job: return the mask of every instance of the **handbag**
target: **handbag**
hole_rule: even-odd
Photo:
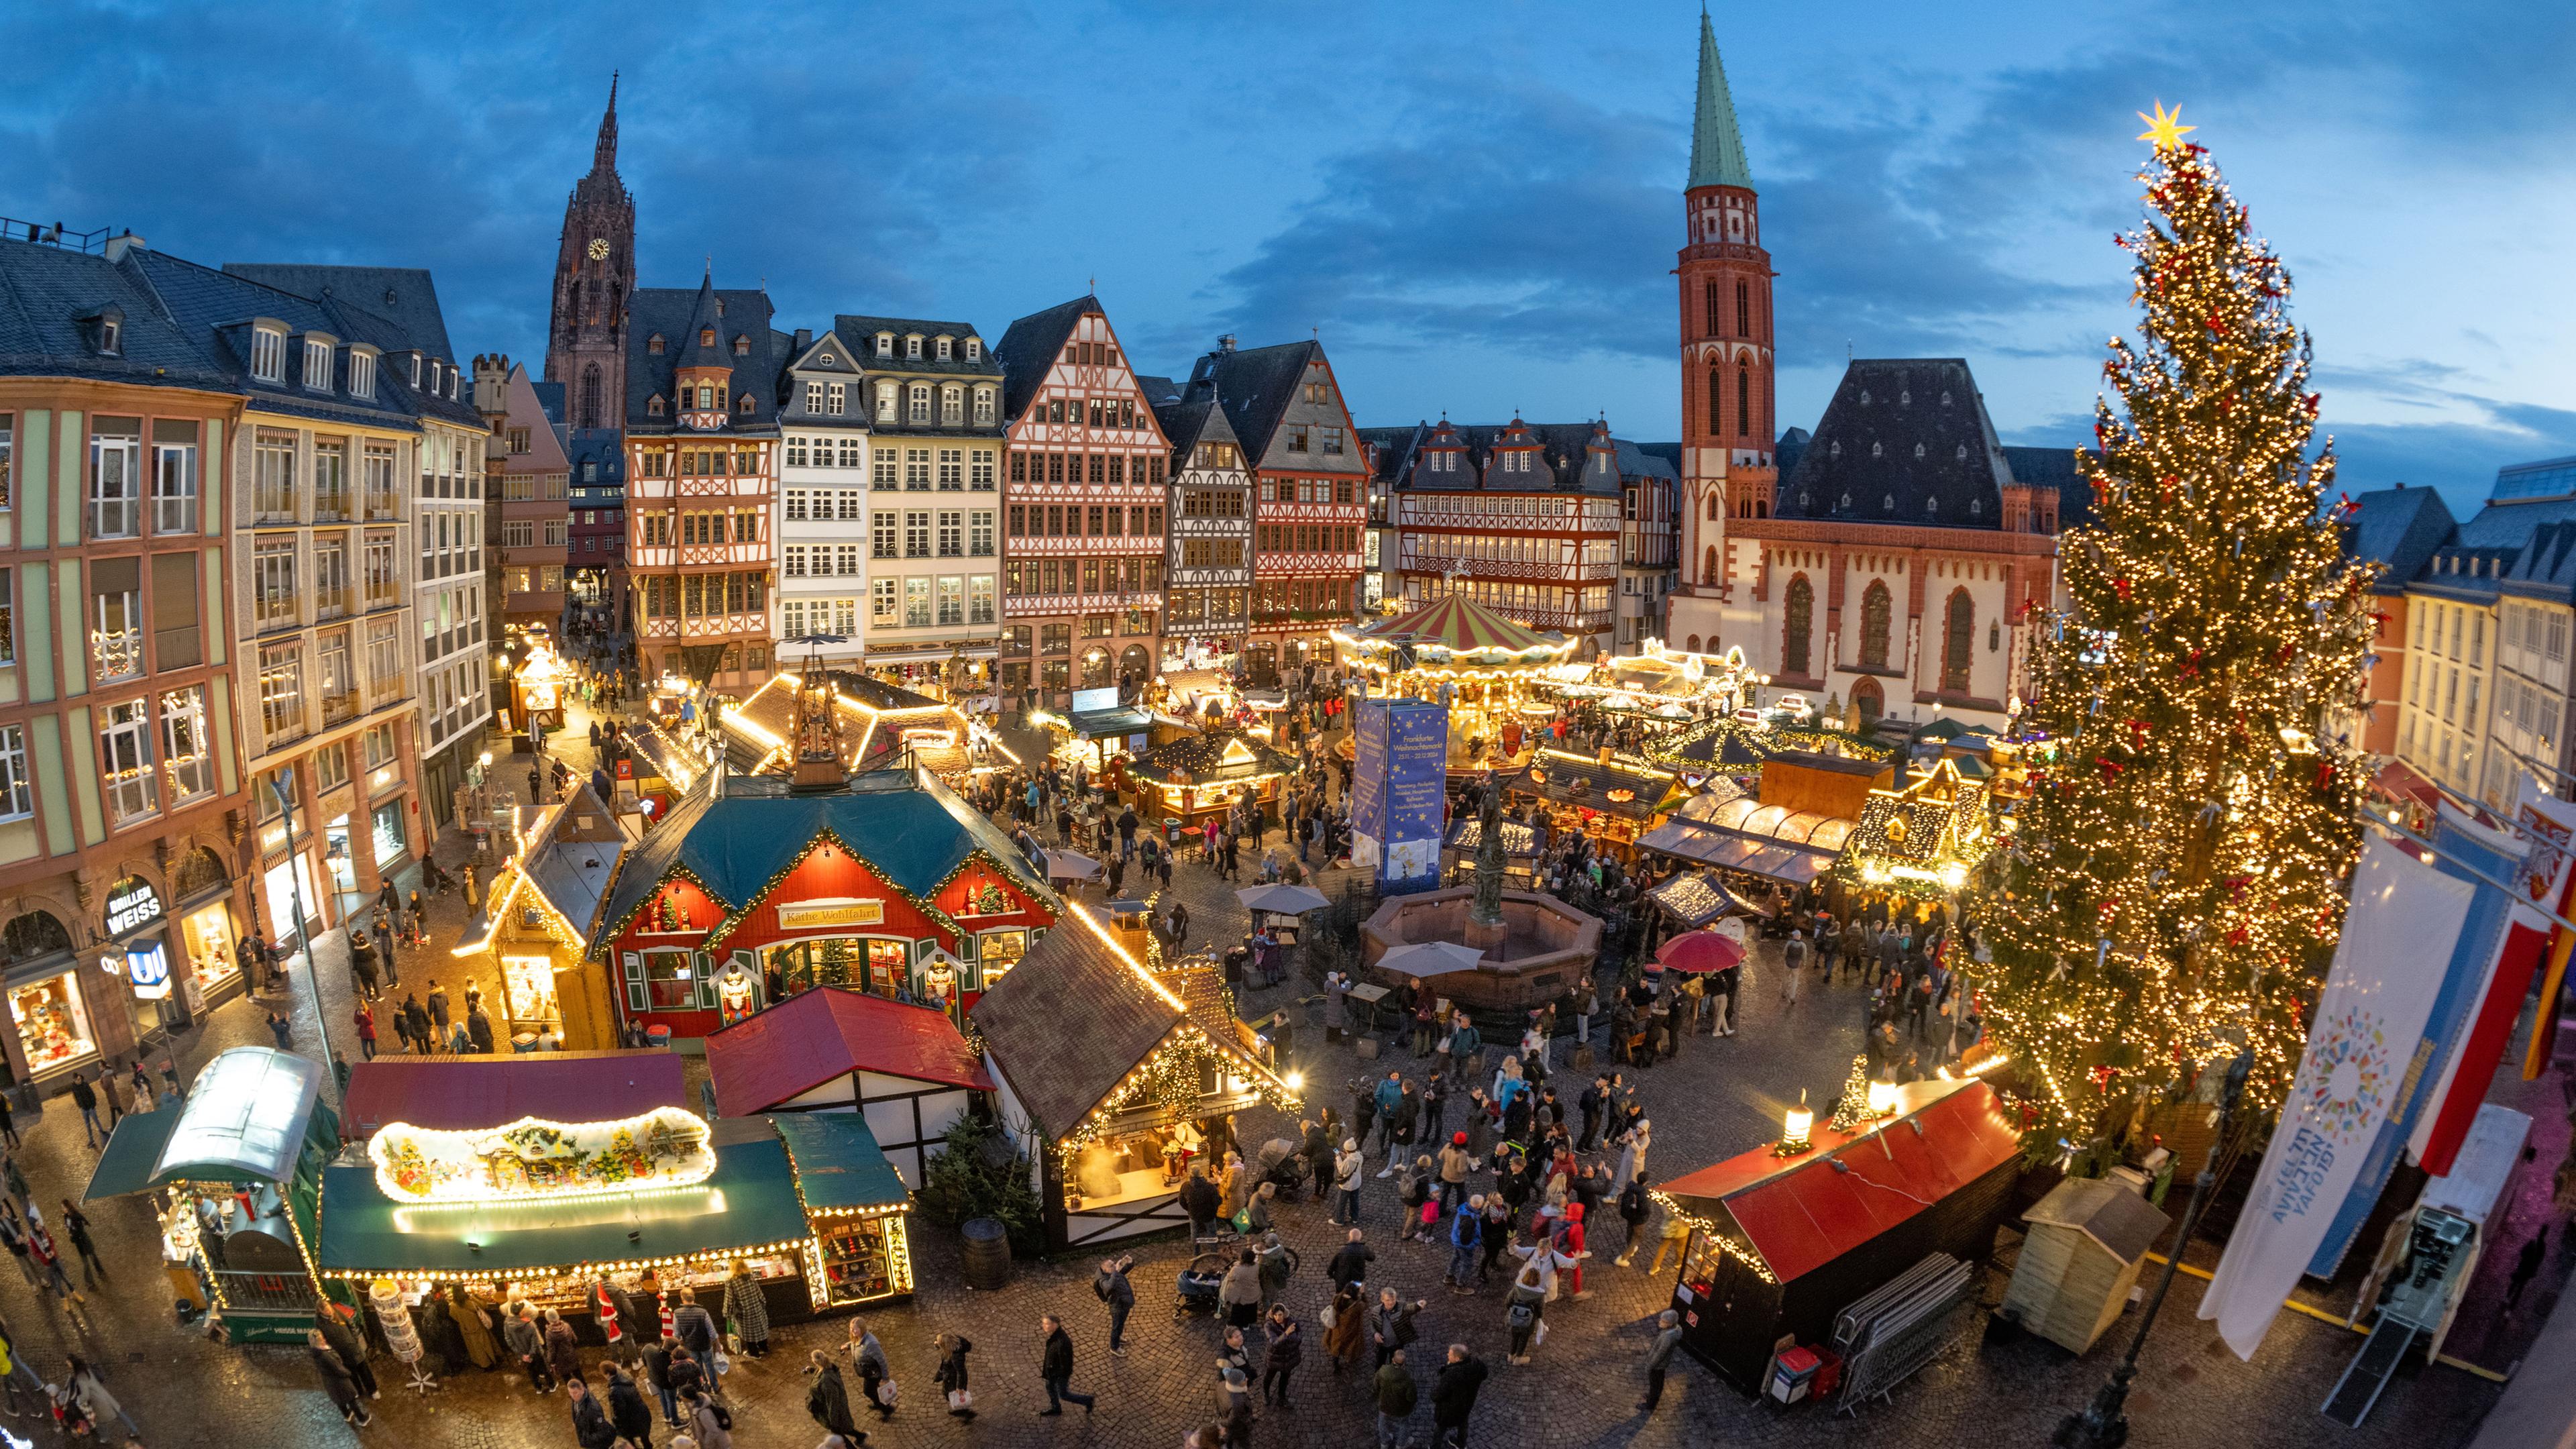
[[[1324,1328],[1329,1330],[1335,1326],[1337,1315],[1335,1307],[1328,1302],[1320,1310],[1319,1321]]]
[[[1548,1331],[1548,1325],[1546,1319],[1540,1318],[1537,1323],[1532,1335],[1531,1346],[1535,1348],[1543,1345]]]
[[[881,1383],[877,1390],[877,1397],[880,1403],[887,1408],[892,1409],[898,1404],[898,1390],[895,1381],[888,1379]]]
[[[716,1375],[721,1376],[729,1371],[731,1364],[729,1357],[723,1349],[719,1348],[711,1354],[711,1368]]]
[[[955,1389],[947,1394],[948,1407],[954,1412],[971,1408],[973,1401],[971,1391],[964,1389]]]

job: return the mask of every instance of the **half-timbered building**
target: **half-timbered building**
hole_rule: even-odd
[[[1014,321],[995,350],[1002,367],[1009,460],[1005,497],[1003,682],[1005,690],[1063,706],[1073,689],[1140,685],[1153,676],[1160,650],[1170,446],[1097,297],[1085,296]]]
[[[776,545],[772,527],[780,441],[775,392],[787,339],[771,332],[771,305],[765,291],[715,289],[710,275],[696,291],[645,287],[633,293],[627,380],[628,546],[632,623],[646,677],[672,672],[732,695],[746,694],[769,675],[772,665],[771,589]]]
[[[1168,581],[1163,663],[1168,670],[1201,667],[1240,653],[1249,623],[1252,585],[1252,481],[1240,444],[1212,394],[1187,402],[1170,379],[1150,377],[1139,380],[1155,404],[1157,418],[1172,446],[1167,563]]]

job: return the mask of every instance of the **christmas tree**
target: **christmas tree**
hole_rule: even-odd
[[[2144,1104],[2185,1091],[2204,1065],[2252,1049],[2251,1099],[2277,1104],[2294,1074],[2304,1033],[2301,1010],[2330,954],[2345,907],[2339,888],[2358,851],[2356,756],[2334,722],[2362,704],[2370,571],[2343,556],[2335,514],[2319,513],[2333,470],[2331,442],[2309,457],[2319,398],[2307,389],[2309,341],[2286,317],[2289,278],[2201,146],[2159,105],[2150,122],[2144,224],[2116,239],[2132,256],[2142,323],[2136,344],[2113,338],[2096,426],[2100,454],[2079,459],[2093,491],[2093,521],[2063,536],[2059,557],[2073,612],[2045,621],[2023,724],[2032,785],[2006,849],[1989,860],[1979,912],[1995,955],[1987,1021],[2027,1094],[2026,1151],[2044,1158],[2124,1130]]]
[[[1869,1081],[1866,1055],[1854,1056],[1847,1079],[1837,1100],[1828,1125],[1837,1131],[1849,1132],[1871,1118],[1867,1101]]]

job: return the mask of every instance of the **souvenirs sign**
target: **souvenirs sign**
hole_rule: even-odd
[[[634,1118],[588,1123],[563,1123],[528,1117],[495,1129],[443,1130],[389,1122],[367,1144],[379,1187],[392,1200],[411,1202],[461,1202],[564,1197],[696,1184],[711,1176],[716,1164],[706,1123],[683,1109],[666,1106]]]

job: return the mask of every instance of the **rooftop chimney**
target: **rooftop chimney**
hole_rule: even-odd
[[[794,347],[800,354],[811,345],[813,338],[812,328],[797,328],[794,333]]]
[[[149,249],[145,239],[128,230],[105,242],[104,256],[111,263],[120,263],[130,250]]]
[[[1235,333],[1222,334],[1218,340],[1219,351],[1226,353],[1235,352],[1237,339]]]

